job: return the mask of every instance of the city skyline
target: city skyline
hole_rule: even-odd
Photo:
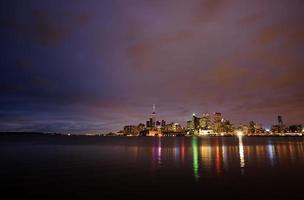
[[[271,1],[177,0],[140,0],[112,1],[114,0],[74,1],[49,0],[41,1],[33,0],[27,1],[5,0],[0,2],[1,62],[0,85],[0,131],[27,131],[84,133],[97,130],[102,132],[117,131],[127,124],[136,124],[146,119],[151,110],[151,105],[156,104],[159,118],[168,121],[175,121],[185,126],[192,114],[222,112],[226,118],[235,123],[258,122],[269,128],[276,123],[278,114],[283,116],[285,124],[303,124],[304,120],[304,66],[303,48],[304,44],[304,2],[299,0],[290,1],[286,0]]]
[[[122,130],[120,130],[115,133],[111,132],[107,134],[96,133],[91,135],[107,135],[112,136],[116,135],[123,136],[287,136],[285,135],[294,136],[301,136],[304,132],[303,124],[285,124],[282,115],[277,115],[277,122],[272,124],[269,127],[262,124],[258,121],[250,121],[247,123],[236,123],[226,118],[221,112],[207,113],[203,113],[199,115],[195,113],[184,123],[179,123],[175,121],[167,121],[158,117],[155,104],[153,104],[151,113],[146,122],[142,121],[132,124],[124,125]]]

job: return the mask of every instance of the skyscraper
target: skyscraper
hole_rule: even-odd
[[[212,125],[209,114],[208,113],[204,113],[202,116],[202,118],[200,118],[200,127],[204,130],[211,129],[212,127]]]
[[[220,132],[221,124],[222,117],[221,113],[217,112],[215,112],[214,115],[214,126],[213,128],[214,132],[218,133]]]
[[[161,125],[163,128],[166,124],[166,121],[164,120],[161,121]]]
[[[155,127],[156,125],[156,117],[155,104],[153,104],[152,112],[151,117],[151,127]]]
[[[281,126],[283,126],[283,123],[282,116],[279,115],[278,118],[278,124]]]
[[[195,116],[197,115],[194,113],[193,112],[192,119],[194,129],[198,129],[199,127],[199,122],[200,118]]]
[[[283,129],[283,123],[282,116],[279,115],[278,117],[278,121],[279,133],[281,133]]]

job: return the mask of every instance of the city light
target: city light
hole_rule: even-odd
[[[116,135],[133,136],[154,136],[152,137],[171,136],[173,137],[178,136],[215,136],[219,137],[232,136],[239,136],[237,137],[246,136],[293,136],[298,137],[303,136],[304,130],[303,125],[299,124],[291,125],[287,126],[287,125],[283,123],[283,117],[279,115],[278,118],[277,124],[272,125],[271,128],[263,128],[262,124],[253,121],[249,121],[249,123],[236,125],[232,123],[227,119],[223,117],[222,113],[218,112],[214,112],[213,116],[208,113],[202,113],[202,115],[198,115],[195,113],[193,113],[191,118],[186,122],[186,126],[182,126],[182,123],[174,122],[168,123],[164,120],[157,119],[157,115],[155,105],[154,103],[153,105],[151,114],[146,123],[140,123],[137,125],[128,125],[124,126],[123,130],[119,131]]]
[[[237,134],[237,136],[243,136],[245,134],[241,131],[238,131]]]

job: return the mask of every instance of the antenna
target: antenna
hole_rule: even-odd
[[[153,104],[153,112],[151,113],[155,114],[155,104]]]

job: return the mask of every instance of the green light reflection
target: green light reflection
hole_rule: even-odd
[[[192,137],[192,141],[193,157],[193,171],[195,179],[196,180],[200,179],[199,178],[199,173],[198,171],[199,167],[198,156],[198,152],[197,137]]]

